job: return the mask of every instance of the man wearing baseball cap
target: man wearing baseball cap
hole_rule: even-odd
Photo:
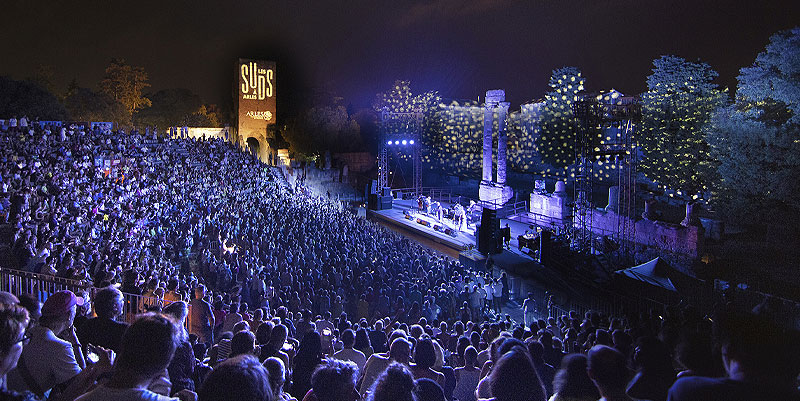
[[[8,374],[8,388],[17,391],[30,391],[41,396],[57,386],[61,392],[79,374],[83,371],[86,366],[82,350],[73,325],[77,306],[84,305],[84,299],[67,290],[51,293],[42,307],[39,325],[27,330],[30,341],[23,349],[17,367]],[[81,376],[81,382],[85,377],[88,373]],[[94,382],[90,379],[86,382]]]

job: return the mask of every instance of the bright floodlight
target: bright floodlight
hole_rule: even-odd
[[[392,141],[390,139],[387,143],[387,145],[392,145]]]
[[[402,140],[402,143],[403,145],[407,145],[408,141],[406,140]]]
[[[395,143],[394,141],[395,145],[399,145],[400,143],[400,141],[395,141]]]
[[[410,140],[409,143],[410,145],[414,145],[414,140]]]

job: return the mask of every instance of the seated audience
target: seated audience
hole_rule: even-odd
[[[211,371],[198,391],[199,401],[227,401],[231,400],[244,401],[274,401],[273,393],[270,387],[268,372],[255,356],[249,355],[241,355],[223,361]]]

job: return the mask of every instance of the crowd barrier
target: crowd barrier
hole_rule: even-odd
[[[43,303],[54,292],[65,290],[69,290],[92,301],[99,288],[93,287],[90,282],[69,279],[5,268],[0,268],[0,291],[6,291],[18,296],[22,294],[33,294]],[[152,310],[159,310],[173,302],[162,298],[132,294],[123,292],[123,312],[120,320],[131,323],[136,315]],[[190,329],[191,309],[189,304],[189,312],[185,324],[186,329]]]

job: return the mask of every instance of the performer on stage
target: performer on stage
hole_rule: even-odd
[[[462,232],[465,219],[465,210],[461,204],[456,204],[454,208],[454,215],[453,219],[456,229],[460,232]]]
[[[437,220],[441,221],[441,220],[443,216],[443,207],[442,207],[440,202],[436,201],[435,200],[432,204],[432,210]]]

